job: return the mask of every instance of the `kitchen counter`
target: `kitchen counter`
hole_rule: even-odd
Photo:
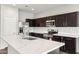
[[[79,38],[79,35],[67,33],[59,33],[57,34],[52,34],[55,36],[59,36],[70,37],[75,38]]]
[[[54,50],[59,48],[64,45],[64,43],[53,41],[47,40],[40,38],[34,37],[37,39],[33,40],[23,39],[19,36],[17,35],[8,35],[3,38],[8,44],[9,45],[20,54],[44,54],[42,53],[47,54],[49,52],[54,51]],[[33,36],[28,36],[31,37]]]
[[[60,32],[56,33],[58,34],[54,34],[51,36],[55,35],[53,36],[61,36],[68,37],[79,38],[79,34],[70,33]],[[31,33],[37,33],[44,34],[48,32],[44,32],[40,31],[42,32],[35,31]],[[31,32],[31,31],[30,30],[30,32]]]

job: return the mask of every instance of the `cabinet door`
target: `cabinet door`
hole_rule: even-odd
[[[46,19],[44,18],[42,19],[40,19],[40,27],[45,27],[46,25]]]
[[[76,53],[76,40],[77,39],[73,38],[66,37],[65,40],[65,48],[66,52],[71,53]]]
[[[38,27],[42,26],[41,23],[41,18],[37,19],[36,20],[36,27]]]
[[[32,27],[33,25],[33,21],[30,20],[29,22],[29,26]]]
[[[53,36],[52,40],[56,41],[61,42],[61,37],[57,36]]]
[[[31,36],[35,36],[35,33],[32,32],[28,34]]]
[[[36,27],[36,20],[32,19],[26,19],[26,22],[29,22],[29,26],[32,27]]]
[[[60,48],[60,50],[65,52],[65,48],[66,44]],[[64,37],[61,37],[61,42],[65,43],[65,41]]]
[[[55,23],[56,27],[62,27],[66,26],[65,22],[66,24],[66,19],[65,15],[59,15],[55,17],[57,18],[56,19]]]
[[[36,21],[34,20],[30,20],[29,23],[30,28],[31,27],[35,27],[36,25]]]
[[[77,25],[77,12],[73,12],[75,13],[70,13],[66,15],[67,19],[67,26],[70,27],[76,27]]]

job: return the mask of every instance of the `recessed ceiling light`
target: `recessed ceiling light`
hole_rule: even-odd
[[[25,5],[25,7],[31,9],[32,11],[35,10],[35,9],[27,5]]]

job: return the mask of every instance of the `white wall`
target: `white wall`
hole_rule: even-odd
[[[1,5],[1,46],[0,48],[4,48],[8,45],[5,43],[6,42],[2,40],[6,35],[10,35],[17,34],[18,30],[18,9],[14,7],[6,5]]]
[[[19,20],[23,22],[26,20],[24,19],[29,19],[27,18],[32,19],[34,16],[34,14],[30,12],[23,10],[19,10]]]
[[[43,11],[43,12],[36,13],[34,16],[36,18],[38,18],[48,16],[60,14],[72,12],[77,11],[79,11],[79,4],[74,4],[76,5],[72,4],[74,5],[61,5],[55,8]]]
[[[1,8],[1,19],[2,23],[1,21],[2,25],[2,31],[4,35],[7,34],[5,35],[10,34],[17,33],[18,28],[17,30],[18,22],[18,9],[14,7],[10,6],[2,5]]]

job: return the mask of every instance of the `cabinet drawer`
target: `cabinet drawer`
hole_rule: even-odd
[[[52,40],[56,41],[61,42],[61,37],[59,36],[53,36]]]

